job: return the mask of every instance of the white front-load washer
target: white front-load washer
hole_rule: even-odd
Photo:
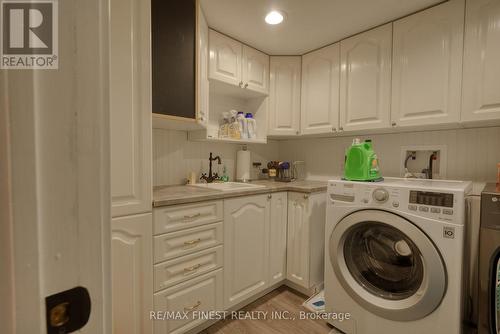
[[[465,218],[465,196],[471,188],[471,182],[386,178],[383,182],[367,183],[332,180],[328,182],[327,203],[327,215],[325,235],[325,304],[329,323],[346,333],[369,334],[417,333],[434,334],[448,333],[453,334],[461,332],[462,278]]]

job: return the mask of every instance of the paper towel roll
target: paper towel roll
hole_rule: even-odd
[[[243,149],[244,150],[237,151],[236,162],[236,180],[245,182],[250,180],[250,174],[251,164],[250,151]]]

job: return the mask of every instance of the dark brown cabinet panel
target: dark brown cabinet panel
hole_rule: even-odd
[[[196,0],[152,0],[151,18],[152,22],[152,113],[195,119],[196,115],[195,109],[196,97],[196,6]]]

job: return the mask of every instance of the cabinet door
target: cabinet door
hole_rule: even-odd
[[[339,70],[340,60],[340,48],[339,43],[332,45],[310,53],[303,56],[302,61],[302,78],[301,101],[301,132],[304,134],[309,134],[330,133],[336,131],[338,126],[339,106],[339,90],[340,74]]]
[[[238,86],[242,81],[241,68],[242,70],[242,47],[241,43],[212,30],[209,30],[209,48],[210,52],[209,71],[209,75],[210,79],[215,79],[230,84]]]
[[[151,333],[152,321],[148,318],[153,306],[153,294],[152,233],[152,217],[151,213],[112,219],[111,226],[112,243],[111,253],[112,257],[111,264],[113,316],[112,322],[114,334],[142,334]]]
[[[309,251],[310,247],[309,242],[309,232],[308,205],[308,201],[304,194],[296,193],[288,193],[288,221],[287,244],[287,279],[305,288],[309,288]]]
[[[287,192],[281,192],[279,193],[275,193],[271,195],[270,223],[270,241],[269,264],[269,281],[271,285],[283,280],[286,278],[286,265],[287,243],[287,213],[288,209]]]
[[[390,127],[391,60],[392,56],[392,23],[380,27],[350,38],[341,41],[341,65],[340,104],[340,130],[346,131],[353,130],[364,130]]]
[[[242,79],[244,88],[265,94],[269,94],[269,56],[259,51],[244,45],[243,44]]]
[[[120,216],[150,211],[152,206],[151,166],[152,156],[151,94],[150,45],[150,9],[148,1],[134,0],[125,2],[118,0],[112,0],[110,4],[110,57],[114,60],[110,62],[110,104],[111,180],[112,216]]]
[[[267,195],[258,195],[224,200],[224,308],[229,308],[263,290],[268,286],[269,254],[269,212],[270,204]]]
[[[268,133],[271,135],[298,135],[300,132],[300,108],[301,60],[301,56],[287,56],[283,57],[270,57],[270,71],[269,122],[269,129]]]
[[[198,16],[198,21],[197,42],[198,40],[197,65],[197,113],[196,118],[199,123],[204,126],[208,125],[209,109],[209,92],[208,69],[208,61],[209,57],[208,52],[208,26],[203,12],[200,6],[197,6]]]
[[[465,33],[463,89],[462,121],[484,121],[496,119],[500,119],[500,23],[500,2],[496,0],[476,0],[467,2]]]
[[[438,124],[458,122],[460,106],[463,39],[464,0],[453,0],[394,22],[392,93],[392,122],[398,126],[412,126]]]

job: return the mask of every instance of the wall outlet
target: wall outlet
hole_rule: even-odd
[[[401,147],[400,172],[401,177],[404,177],[406,173],[404,164],[408,155],[414,153],[415,155],[415,159],[409,158],[407,165],[409,173],[418,178],[426,178],[424,170],[428,168],[430,155],[435,151],[437,154],[437,158],[433,163],[433,178],[438,179],[446,179],[447,153],[447,149],[446,145],[430,145],[426,146],[422,145],[416,145],[414,146],[407,146]]]

